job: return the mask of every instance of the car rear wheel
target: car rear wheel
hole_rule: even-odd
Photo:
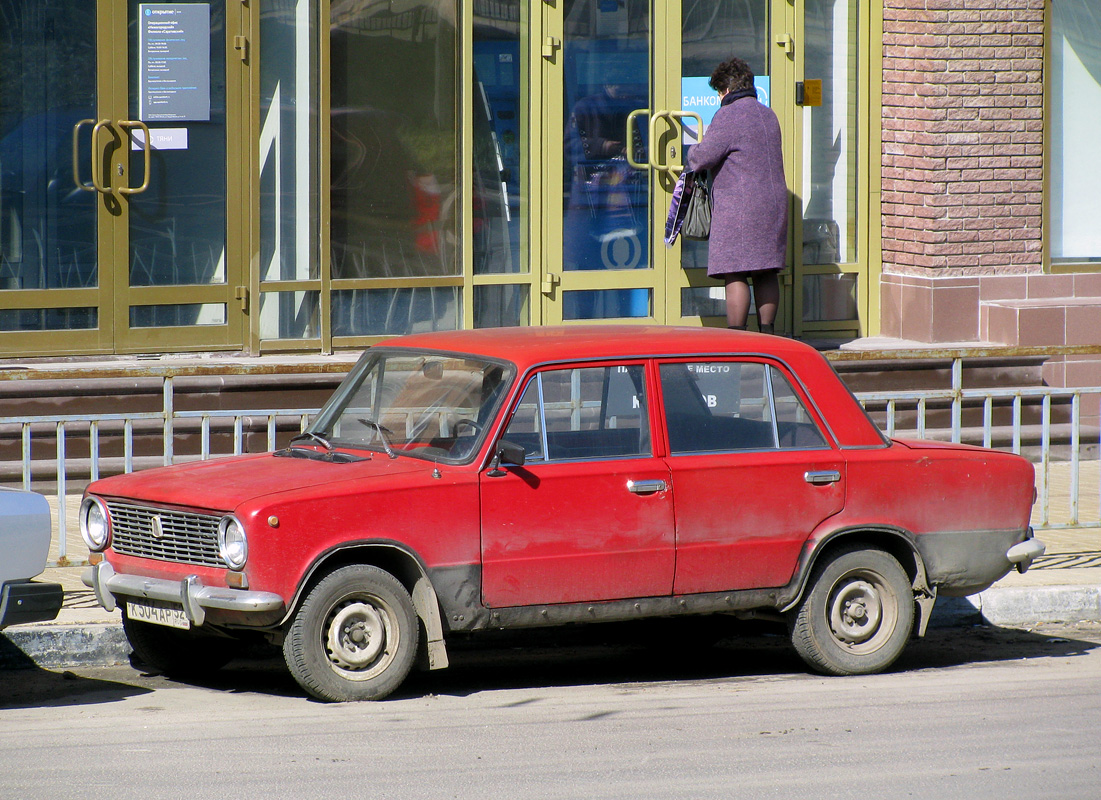
[[[241,644],[237,639],[200,634],[130,619],[124,612],[123,617],[123,628],[135,656],[139,662],[153,671],[175,677],[187,677],[207,674],[221,669],[242,651]]]
[[[406,678],[415,660],[419,633],[419,622],[409,594],[393,576],[373,566],[353,565],[338,569],[319,582],[309,593],[291,622],[283,646],[285,660],[294,678],[311,696],[328,701],[379,700],[392,693]]]
[[[827,674],[842,675],[869,674],[884,670],[898,658],[910,638],[914,621],[914,601],[910,580],[896,559],[881,550],[851,547],[837,553],[830,560],[816,568],[802,602],[792,617],[791,638],[798,653],[813,669]]]

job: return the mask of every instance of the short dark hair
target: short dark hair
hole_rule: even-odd
[[[709,85],[717,92],[727,91],[736,92],[754,89],[754,72],[744,60],[737,58],[732,58],[716,66],[709,81]]]

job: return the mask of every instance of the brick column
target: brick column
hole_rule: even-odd
[[[882,334],[929,342],[965,341],[979,339],[979,275],[1028,274],[1042,272],[1043,114],[1043,44],[1044,0],[883,0],[882,305]]]

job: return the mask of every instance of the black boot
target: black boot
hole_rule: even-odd
[[[733,330],[738,330],[743,331],[747,330],[747,326],[743,324],[744,325],[728,325],[728,329]]]
[[[774,323],[759,323],[759,332],[766,334],[774,334]]]

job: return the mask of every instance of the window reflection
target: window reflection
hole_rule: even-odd
[[[1101,167],[1096,156],[1097,131],[1101,128],[1101,12],[1095,0],[1061,0],[1052,4],[1051,111],[1050,244],[1052,260],[1065,262],[1101,261],[1101,228],[1096,224],[1101,212],[1101,197],[1096,190],[1101,181]]]
[[[822,80],[822,106],[803,108],[804,132],[803,227],[802,262],[809,265],[852,262],[856,260],[857,220],[857,0],[807,0],[805,14],[805,78]]]
[[[331,6],[331,224],[332,278],[336,279],[458,275],[455,190],[457,186],[457,62],[454,0],[428,0],[400,5],[344,1]]]
[[[597,0],[577,0],[565,4],[565,37],[562,50],[566,128],[564,160],[565,168],[563,268],[569,270],[649,268],[648,172],[631,166],[628,157],[640,164],[647,160],[648,115],[642,113],[629,120],[631,111],[647,109],[649,91],[649,4],[644,0],[631,0],[611,4]]]

